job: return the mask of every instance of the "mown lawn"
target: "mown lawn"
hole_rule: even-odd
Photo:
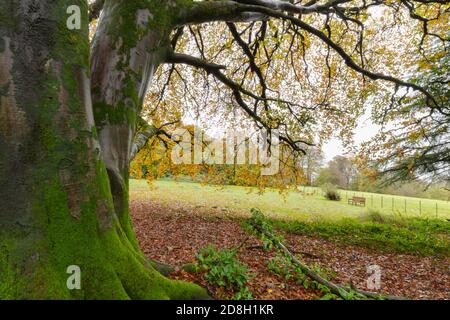
[[[281,196],[277,191],[269,190],[262,194],[258,194],[256,190],[237,186],[217,187],[188,182],[155,181],[151,187],[144,181],[130,180],[130,194],[131,200],[151,200],[169,206],[177,205],[189,207],[195,211],[204,212],[205,218],[214,218],[217,212],[224,213],[231,218],[241,220],[249,217],[251,208],[259,208],[272,222],[276,227],[287,232],[315,236],[349,244],[362,246],[388,252],[409,253],[430,256],[450,257],[450,234],[449,209],[442,210],[437,218],[435,214],[424,214],[420,215],[412,209],[404,213],[391,211],[386,208],[357,207],[350,205],[345,201],[335,202],[324,199],[317,191],[315,195],[306,195],[292,192]],[[448,208],[448,204],[442,200],[438,205]],[[397,197],[399,202],[407,197]]]
[[[196,183],[189,182],[159,181],[153,182],[154,189],[150,192],[144,192],[149,189],[146,181],[131,180],[131,197],[147,197],[169,202],[177,200],[207,207],[216,206],[223,208],[248,211],[252,208],[256,207],[268,214],[273,214],[279,217],[313,221],[334,220],[344,218],[357,218],[366,214],[371,210],[375,210],[381,214],[391,216],[433,218],[450,218],[450,202],[435,200],[348,191],[341,191],[342,200],[338,202],[327,200],[321,195],[322,191],[318,188],[306,188],[304,193],[290,192],[282,196],[278,191],[269,189],[260,195],[256,189],[236,186],[217,187],[211,186],[206,186]],[[366,207],[348,205],[347,198],[354,195],[365,197],[367,202]],[[439,209],[436,215],[436,203]],[[406,201],[406,211],[404,207]]]

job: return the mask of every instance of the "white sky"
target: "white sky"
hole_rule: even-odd
[[[338,136],[331,139],[326,143],[323,144],[322,149],[324,156],[324,165],[338,155],[347,156],[349,155],[349,151],[347,147],[357,147],[362,143],[371,140],[381,130],[381,126],[374,124],[371,119],[371,108],[368,106],[364,115],[362,115],[358,121],[357,127],[353,130],[354,134],[354,144],[345,147]],[[211,125],[205,127],[205,123],[200,123],[195,120],[195,115],[188,112],[183,116],[183,123],[195,125],[200,127],[210,136],[214,136],[217,134],[223,134],[224,127],[219,124],[224,120],[222,118],[218,120],[210,117],[207,122]]]
[[[367,141],[374,137],[380,130],[380,126],[374,124],[370,119],[370,113],[368,112],[363,116],[362,116],[355,131],[354,138],[355,145],[359,145],[363,142]],[[335,137],[325,144],[323,145],[324,159],[325,163],[329,161],[334,157],[338,155],[346,155],[347,151],[343,145],[339,138]]]

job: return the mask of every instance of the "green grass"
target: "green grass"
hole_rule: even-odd
[[[393,212],[384,207],[384,210],[351,206],[346,201],[336,202],[327,200],[317,194],[308,196],[292,192],[281,196],[277,191],[269,190],[262,194],[258,194],[255,189],[233,186],[222,187],[204,186],[196,183],[167,181],[157,181],[153,183],[154,188],[150,189],[145,181],[130,180],[131,199],[147,199],[169,204],[177,203],[181,205],[186,204],[208,208],[227,208],[236,212],[235,219],[247,218],[251,208],[257,207],[270,219],[275,226],[288,232],[316,236],[353,245],[358,245],[388,252],[410,253],[423,255],[450,256],[450,223],[445,219],[450,217],[449,210],[440,213],[437,219],[434,215],[419,215],[412,209],[404,213]],[[446,202],[441,201],[440,206],[449,206]],[[400,201],[407,197],[396,197]]]
[[[324,199],[317,191],[315,195],[303,195],[292,191],[286,195],[280,195],[276,190],[268,190],[260,195],[255,189],[233,186],[220,187],[208,186],[190,182],[160,181],[155,181],[150,189],[145,181],[130,180],[131,199],[147,199],[169,204],[177,203],[181,205],[188,204],[192,206],[210,208],[227,208],[234,213],[232,217],[239,220],[250,217],[250,208],[259,208],[272,222],[277,228],[293,233],[317,236],[339,242],[367,247],[381,251],[450,257],[450,223],[446,219],[450,218],[448,203],[440,200],[439,205],[447,210],[440,212],[438,218],[434,215],[418,214],[411,204],[406,212],[393,212],[387,208],[367,208],[348,205],[346,201],[335,202]],[[375,198],[382,195],[365,193],[366,197],[371,195]],[[398,202],[407,198],[394,196]],[[311,193],[314,189],[310,189],[305,193]],[[408,197],[407,201],[414,201]]]
[[[349,244],[362,246],[375,249],[386,252],[409,253],[428,256],[426,255],[445,257],[450,256],[450,231],[448,222],[441,220],[430,220],[419,218],[404,218],[393,223],[388,221],[379,222],[369,221],[362,222],[350,219],[344,219],[340,221],[332,222],[314,222],[271,220],[273,225],[278,228],[291,233],[311,235]]]
[[[267,189],[263,194],[259,194],[255,188],[248,188],[236,186],[217,187],[211,186],[204,186],[198,183],[166,181],[155,181],[153,185],[157,188],[150,193],[144,192],[145,196],[151,198],[169,202],[177,200],[207,207],[215,206],[232,209],[249,211],[252,207],[257,207],[267,214],[273,214],[278,217],[317,221],[332,220],[347,218],[355,218],[367,214],[369,210],[374,209],[384,215],[392,215],[404,217],[445,218],[450,219],[450,202],[435,200],[357,192],[347,191],[341,191],[343,197],[342,201],[337,202],[328,200],[321,196],[321,190],[317,188],[306,188],[305,194],[294,192],[290,192],[285,195],[281,195],[275,190]],[[148,190],[147,183],[143,181],[131,180],[131,186],[132,196],[139,197],[140,191]],[[367,207],[352,206],[347,203],[346,195],[351,198],[353,194],[366,197]],[[436,216],[436,202],[438,206],[438,213]],[[403,207],[406,200],[406,212]],[[421,213],[418,205],[421,201]],[[394,202],[394,210],[392,210],[392,202]],[[315,192],[315,195],[305,195]],[[383,201],[383,207],[380,206]]]

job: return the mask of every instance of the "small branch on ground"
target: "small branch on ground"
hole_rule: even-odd
[[[292,253],[297,254],[301,254],[301,255],[309,257],[315,259],[319,259],[320,257],[311,253],[307,252],[301,251],[296,250],[291,247],[289,249]],[[246,249],[251,250],[256,250],[263,249],[265,248],[261,245],[256,245],[252,246],[247,246]]]
[[[250,223],[255,230],[256,230],[272,241],[275,246],[282,251],[291,258],[292,262],[296,264],[304,274],[310,278],[318,283],[327,287],[332,293],[342,297],[345,299],[349,292],[349,288],[331,282],[327,280],[322,277],[317,273],[311,270],[308,266],[303,263],[282,243],[272,234],[257,224],[252,221]],[[350,285],[350,289],[359,294],[366,297],[371,298],[377,299],[396,300],[407,300],[407,298],[398,296],[386,295],[374,292],[371,292],[357,289],[351,286]]]

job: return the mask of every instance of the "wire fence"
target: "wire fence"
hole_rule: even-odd
[[[441,200],[415,198],[411,197],[391,195],[379,194],[355,191],[339,190],[340,201],[350,205],[349,200],[355,197],[364,198],[365,202],[364,206],[385,212],[390,212],[398,214],[409,214],[423,216],[432,216],[437,217],[450,215],[450,202]],[[300,191],[307,196],[315,196],[324,197],[325,193],[321,188],[315,187],[307,187],[303,186]]]

